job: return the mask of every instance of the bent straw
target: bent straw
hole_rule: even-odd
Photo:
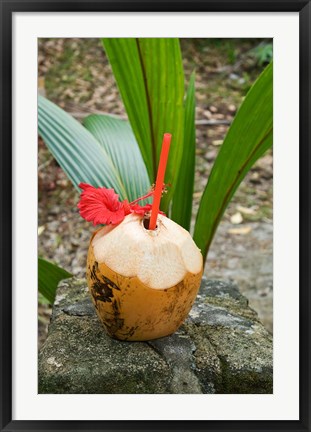
[[[156,223],[159,211],[161,197],[163,188],[165,173],[170,145],[172,135],[166,132],[163,137],[162,147],[161,152],[157,175],[155,188],[150,220],[149,226],[149,230],[154,230],[156,227]]]

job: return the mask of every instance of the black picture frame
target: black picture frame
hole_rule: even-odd
[[[1,281],[0,299],[1,311],[1,418],[1,431],[62,431],[76,430],[95,431],[99,430],[110,431],[114,430],[125,431],[135,430],[166,431],[170,430],[187,431],[195,430],[218,431],[283,431],[287,430],[300,431],[310,431],[310,363],[310,227],[310,120],[311,116],[310,105],[311,88],[310,83],[311,72],[310,39],[311,9],[310,1],[294,0],[214,0],[190,1],[178,0],[158,1],[134,0],[50,1],[32,0],[17,1],[0,0],[1,26],[1,121],[0,125],[1,135],[0,157],[1,165],[1,231],[0,269]],[[299,320],[300,326],[300,376],[299,380],[300,392],[300,419],[295,421],[118,421],[12,421],[12,298],[11,294],[12,280],[12,63],[12,17],[14,12],[91,12],[93,11],[134,12],[168,12],[172,11],[189,12],[299,12],[300,54],[300,166],[299,170],[300,182],[300,228],[300,296]]]

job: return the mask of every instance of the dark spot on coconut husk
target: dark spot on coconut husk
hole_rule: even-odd
[[[133,336],[135,332],[138,328],[138,326],[134,327],[132,327],[128,329],[125,333],[121,334],[124,336],[124,340],[127,340],[128,338]]]
[[[92,267],[92,269],[89,265],[90,277],[93,280],[98,280],[97,274],[96,274],[98,270],[98,263],[99,262],[95,261]]]
[[[135,326],[129,328],[124,326],[124,319],[120,317],[120,305],[118,300],[114,298],[112,301],[112,313],[106,313],[103,322],[105,328],[107,332],[111,337],[119,339],[120,335],[122,335],[122,340],[126,340],[132,336],[135,332],[139,326],[133,327]],[[116,337],[116,332],[118,334]]]
[[[120,316],[119,303],[117,299],[113,299],[111,300],[112,306],[112,313],[106,313],[104,321],[104,325],[109,335],[113,337],[117,331],[118,331],[123,327],[124,323],[124,319],[120,318]]]
[[[95,303],[97,306],[97,301],[112,302],[113,294],[113,289],[120,290],[118,286],[108,278],[104,276],[101,276],[101,280],[98,276],[98,264],[96,260],[92,268],[89,268],[90,272],[90,277],[93,282],[92,283],[91,288]]]
[[[120,289],[115,283],[105,276],[100,274],[99,269],[98,262],[94,261],[93,267],[89,266],[89,277],[91,282],[90,286],[96,309],[98,309],[98,302],[106,302],[111,303],[111,312],[106,311],[104,317],[101,318],[104,326],[108,334],[112,337],[118,337],[122,333],[122,339],[126,340],[133,336],[138,327],[124,327],[124,319],[119,317],[121,316],[119,300],[114,297],[114,290],[120,291]],[[127,288],[131,288],[129,284]],[[117,332],[118,336],[116,336]]]

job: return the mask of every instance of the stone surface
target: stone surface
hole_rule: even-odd
[[[242,294],[246,296],[249,301],[249,305],[257,312],[261,321],[270,332],[273,333],[273,226],[271,222],[267,223],[263,222],[249,222],[238,226],[239,229],[249,229],[250,231],[244,234],[232,234],[230,229],[238,227],[223,220],[218,227],[208,255],[205,267],[205,273],[209,279],[228,279],[233,280],[237,283]]]
[[[256,313],[248,307],[248,302],[232,282],[214,281],[203,278],[200,290],[195,303],[187,319],[177,332],[171,336],[146,342],[123,342],[112,339],[105,333],[91,302],[85,280],[73,279],[62,281],[58,289],[47,339],[39,353],[39,393],[78,393],[103,394],[118,393],[149,394],[166,393],[170,394],[231,393],[273,393],[272,354],[272,336],[261,324]]]

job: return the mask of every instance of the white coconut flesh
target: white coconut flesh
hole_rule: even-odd
[[[97,232],[92,241],[94,257],[98,263],[103,263],[115,272],[127,277],[138,277],[141,282],[154,289],[163,289],[171,287],[182,281],[187,273],[197,274],[201,271],[203,263],[202,255],[188,232],[180,226],[165,216],[159,215],[156,230],[152,231],[145,228],[141,216],[130,214],[118,225],[112,229],[111,226],[104,227]]]

